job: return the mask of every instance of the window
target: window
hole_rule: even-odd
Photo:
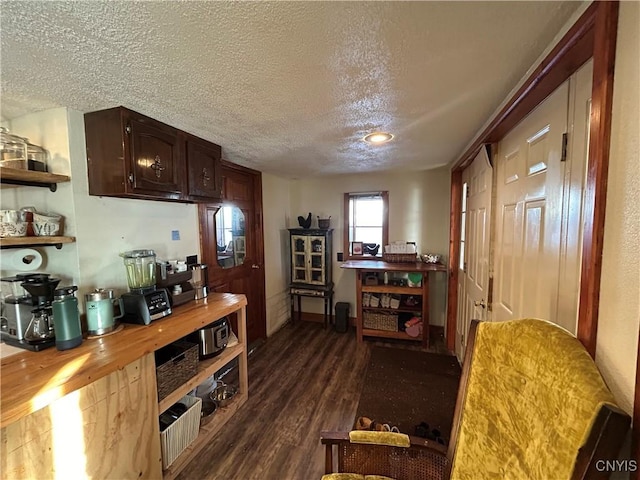
[[[465,250],[466,244],[466,234],[467,206],[468,188],[468,184],[463,182],[462,195],[461,222],[460,246],[459,269],[466,271]]]
[[[371,258],[369,247],[374,248],[374,245],[380,245],[376,255],[381,258],[384,246],[388,243],[388,191],[379,192],[345,193],[344,200],[344,236],[343,247],[346,259],[364,259]],[[352,242],[361,242],[364,247],[363,254],[353,254]]]

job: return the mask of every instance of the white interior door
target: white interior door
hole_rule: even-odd
[[[514,318],[533,317],[546,319],[558,323],[557,313],[562,215],[562,200],[565,163],[561,161],[563,145],[563,135],[567,130],[567,115],[569,87],[566,81],[500,142],[497,170],[496,203],[497,204],[495,262],[494,319],[501,321]]]
[[[567,160],[565,166],[562,229],[560,257],[557,322],[575,335],[577,331],[577,324],[583,241],[583,211],[588,153],[593,69],[593,62],[589,61],[570,78],[569,113],[570,120],[567,147]]]
[[[492,169],[486,148],[483,146],[473,161],[463,172],[462,176],[463,188],[461,242],[461,258],[458,280],[458,306],[456,344],[456,353],[459,359],[463,359],[471,319],[489,320],[489,268],[491,203],[492,195]]]

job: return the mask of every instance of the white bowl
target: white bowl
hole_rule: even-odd
[[[60,228],[60,222],[50,222],[34,221],[33,226],[34,234],[37,236],[54,236],[59,234]]]
[[[0,222],[0,237],[21,237],[26,236],[28,222]]]
[[[37,212],[33,212],[33,222],[43,222],[60,223],[62,216],[58,214],[54,213],[43,212],[39,213]]]
[[[421,258],[424,263],[428,263],[433,264],[440,262],[441,256],[440,254],[424,254],[420,256],[422,257]]]

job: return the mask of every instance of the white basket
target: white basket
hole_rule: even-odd
[[[163,469],[168,468],[177,458],[198,436],[200,424],[202,404],[202,399],[190,396],[185,396],[179,401],[188,407],[187,411],[161,433],[161,444]]]

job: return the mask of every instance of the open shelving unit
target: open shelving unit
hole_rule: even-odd
[[[73,243],[76,241],[75,237],[69,236],[30,236],[28,237],[5,237],[0,239],[0,248],[18,248],[34,246],[50,246],[52,245],[59,249],[61,248],[63,244]]]
[[[0,184],[12,186],[31,186],[47,188],[54,193],[57,189],[57,183],[70,182],[70,177],[66,175],[12,168],[0,167]],[[73,243],[77,240],[72,236],[30,236],[28,237],[8,237],[0,238],[0,248],[18,248],[34,246],[54,246],[60,250],[63,244]]]
[[[422,346],[428,347],[429,343],[429,272],[446,272],[446,266],[438,264],[425,264],[420,262],[402,263],[395,263],[373,260],[352,260],[343,264],[342,268],[356,270],[356,297],[357,307],[356,326],[358,342],[362,342],[364,337],[373,337],[406,340],[422,342]],[[421,337],[413,337],[402,331],[394,331],[364,327],[363,312],[390,314],[398,314],[403,312],[415,314],[421,317],[423,326]],[[378,278],[385,273],[420,273],[420,286],[380,285],[365,285],[366,274],[375,274]],[[378,306],[363,306],[363,293],[399,295],[403,296],[410,295],[420,299],[416,305],[399,304],[398,308],[393,308]]]
[[[239,343],[227,346],[219,355],[212,358],[199,361],[197,374],[168,395],[158,403],[158,414],[162,413],[209,377],[217,372],[234,359],[238,359],[238,371],[239,381],[238,392],[227,406],[217,408],[211,420],[200,428],[198,436],[163,473],[163,480],[176,478],[191,460],[205,447],[207,443],[227,422],[248,399],[248,381],[246,335],[246,310],[243,306],[238,312],[238,328],[237,337]]]
[[[32,186],[49,188],[54,193],[57,189],[57,183],[70,182],[70,177],[66,175],[54,174],[52,173],[10,168],[4,167],[0,167],[0,181],[2,184],[23,186]]]

